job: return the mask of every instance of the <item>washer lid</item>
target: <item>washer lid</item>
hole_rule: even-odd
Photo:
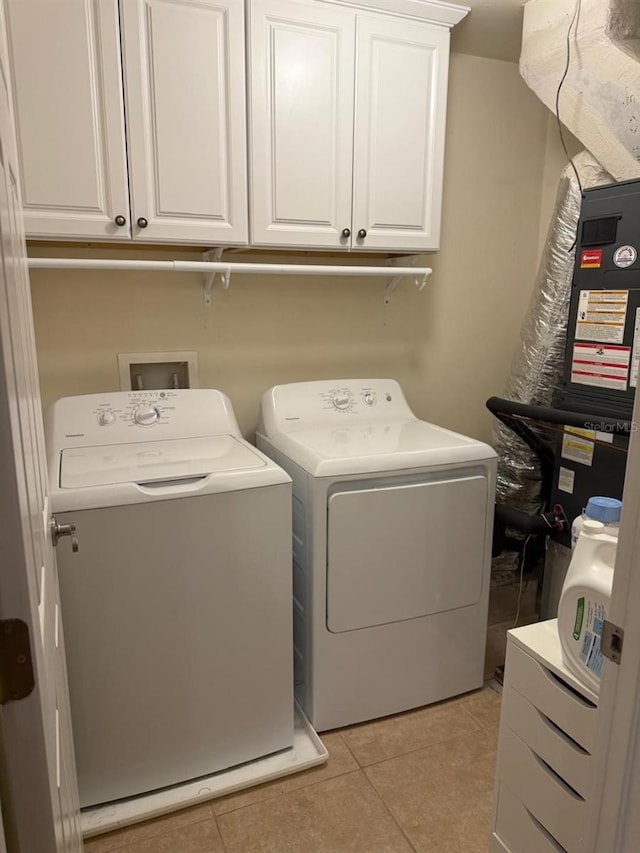
[[[281,433],[269,436],[269,441],[278,449],[314,476],[335,476],[436,466],[461,462],[472,462],[495,459],[496,455],[492,448],[484,443],[417,419],[403,419],[296,431],[289,434]]]
[[[129,483],[141,484],[206,476],[211,474],[263,468],[268,464],[260,454],[230,434],[207,437],[72,448],[62,450],[60,462],[60,487],[71,489]]]

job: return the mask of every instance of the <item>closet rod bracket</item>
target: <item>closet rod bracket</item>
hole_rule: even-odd
[[[407,276],[406,271],[401,275],[397,275],[390,278],[384,290],[384,305],[389,306],[391,299],[391,295],[403,278]],[[428,277],[433,270],[423,268],[416,271],[416,275],[412,277],[414,285],[418,290],[418,292],[422,292],[427,283]],[[408,258],[393,258],[387,261],[387,266],[391,267],[403,265],[416,266],[420,256],[415,255]]]
[[[212,303],[213,288],[215,283],[216,277],[220,276],[223,290],[229,290],[231,275],[231,269],[227,268],[223,270],[217,270],[206,274],[203,283],[204,303],[206,307],[210,307]],[[215,249],[203,253],[203,261],[210,263],[220,263],[224,247],[218,247]]]

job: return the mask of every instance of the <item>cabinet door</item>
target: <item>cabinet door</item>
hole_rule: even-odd
[[[133,238],[142,241],[242,244],[247,242],[246,143],[243,0],[121,0]]]
[[[5,0],[6,7],[25,226],[27,237],[118,239],[129,236],[129,211],[127,182],[118,13],[118,0]],[[115,223],[116,217],[123,217],[125,224],[120,227]]]
[[[357,23],[356,119],[355,126],[353,232],[366,231],[366,237],[354,239],[354,246],[362,249],[420,251],[437,249],[439,245],[448,62],[449,32],[447,28],[386,17],[361,15]]]
[[[251,238],[253,244],[335,248],[350,245],[350,237],[341,237],[343,229],[351,229],[351,218],[355,20],[353,11],[322,3],[306,4],[280,0],[256,0],[251,3],[250,42],[251,61],[250,102],[251,128],[250,158],[251,164]]]

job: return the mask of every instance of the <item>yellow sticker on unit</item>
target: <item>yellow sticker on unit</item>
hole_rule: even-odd
[[[628,301],[628,291],[600,290],[582,290],[579,296],[575,335],[575,340],[595,341],[613,343],[623,343]]]
[[[591,466],[593,461],[595,431],[565,427],[565,432],[563,436],[561,455],[562,458],[587,466]]]

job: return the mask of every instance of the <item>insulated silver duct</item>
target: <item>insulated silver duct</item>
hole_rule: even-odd
[[[561,384],[568,313],[575,253],[575,241],[581,203],[580,191],[570,163],[561,174],[555,205],[529,308],[521,329],[521,347],[515,354],[503,396],[513,401],[549,407],[554,392]],[[526,445],[501,423],[494,424],[494,446],[499,456],[496,499],[498,503],[505,503],[533,515],[539,508],[540,474],[536,457]],[[583,151],[573,159],[584,188],[613,182],[612,178],[588,152]]]

